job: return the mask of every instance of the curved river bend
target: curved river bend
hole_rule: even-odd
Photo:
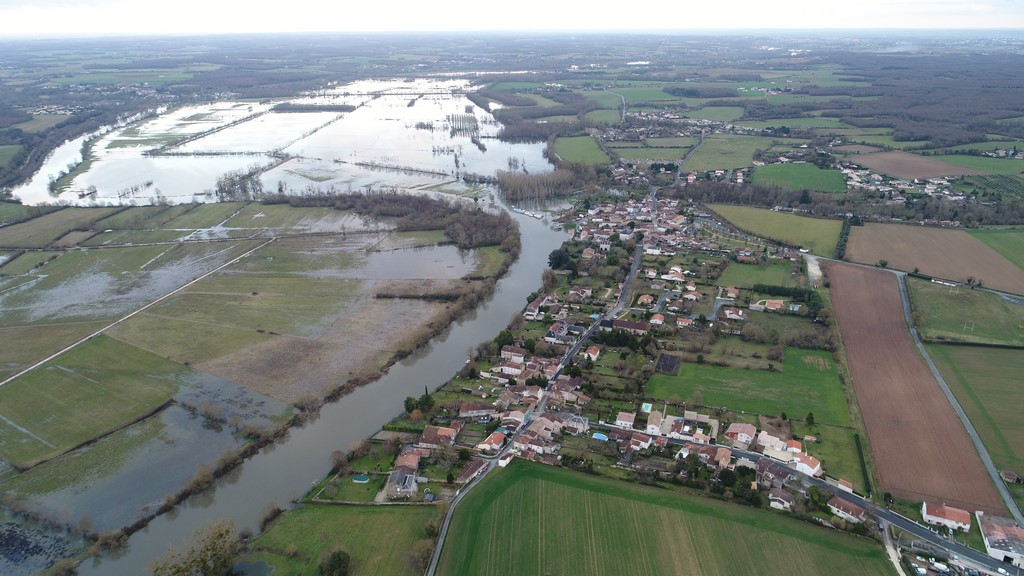
[[[323,407],[319,417],[301,428],[292,429],[284,440],[266,448],[230,474],[219,480],[215,487],[184,502],[174,511],[156,518],[144,529],[132,535],[126,547],[112,555],[88,560],[77,569],[81,575],[135,575],[148,573],[150,562],[166,553],[169,546],[178,546],[187,541],[195,530],[214,520],[233,519],[239,530],[247,528],[255,532],[266,509],[272,503],[283,505],[305,493],[330,467],[329,455],[333,450],[346,449],[354,442],[367,438],[400,412],[405,396],[420,396],[425,386],[433,390],[450,378],[465,361],[469,349],[493,337],[525,306],[527,296],[538,287],[549,253],[563,242],[566,234],[551,230],[543,222],[523,215],[513,214],[520,224],[522,237],[521,258],[498,284],[494,295],[476,310],[415,354],[392,367],[388,374]]]

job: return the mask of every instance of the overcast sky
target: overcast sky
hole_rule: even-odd
[[[698,30],[717,29],[928,28],[1024,28],[1024,0],[856,0],[852,2],[830,2],[826,0],[653,0],[637,2],[542,0],[515,0],[511,2],[472,2],[465,0],[237,0],[175,0],[167,3],[141,0],[0,0],[0,38],[35,37],[343,31],[554,30]]]

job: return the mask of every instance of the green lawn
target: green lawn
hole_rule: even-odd
[[[0,388],[0,457],[17,466],[26,467],[55,456],[98,435],[120,427],[165,403],[179,388],[173,376],[188,369],[156,355],[105,336],[99,336],[79,346],[40,368]]]
[[[611,160],[600,148],[595,140],[589,136],[582,136],[578,137],[559,137],[555,142],[555,151],[563,161],[574,162],[581,162],[591,164],[603,164],[607,163]]]
[[[699,397],[699,404],[711,407],[722,407],[765,415],[780,415],[783,411],[790,417],[803,417],[809,412],[813,412],[817,420],[825,424],[848,425],[850,421],[845,395],[839,382],[834,362],[830,353],[786,348],[782,371],[750,370],[693,363],[683,364],[678,375],[654,374],[647,383],[646,396],[651,399],[673,401],[693,401]]]
[[[33,116],[31,120],[12,126],[12,128],[17,128],[27,132],[42,132],[52,128],[70,117],[70,115],[64,114],[40,114]]]
[[[968,231],[973,236],[987,245],[1022,270],[1024,270],[1024,229],[1001,230],[979,229]]]
[[[759,575],[775,574],[784,565],[786,574],[876,575],[893,573],[881,546],[870,540],[856,538],[778,514],[532,463],[516,459],[508,468],[497,470],[470,493],[456,509],[437,571],[441,575],[586,574]]]
[[[935,345],[927,345],[929,353],[981,437],[997,468],[1003,469],[1024,470],[1024,421],[1021,417],[1020,407],[1024,404],[1024,387],[1020,387],[1020,367],[1024,365],[1024,350],[1002,349],[971,346]]]
[[[745,114],[745,108],[736,106],[707,106],[684,113],[683,116],[691,118],[722,122],[731,122],[740,118]]]
[[[417,541],[425,538],[425,527],[438,514],[433,506],[343,506],[307,504],[286,513],[271,525],[269,530],[254,540],[250,546],[251,552],[242,559],[247,562],[263,561],[272,566],[274,576],[295,576],[317,574],[320,559],[338,547],[351,555],[351,572],[354,576],[365,575],[418,575],[409,560],[409,552]],[[292,544],[297,550],[294,556],[290,557],[283,553]]]
[[[657,160],[678,162],[684,157],[689,150],[688,148],[661,148],[639,147],[629,147],[621,148],[615,147],[610,149],[621,158],[628,160],[642,159],[645,160]]]
[[[997,294],[962,287],[958,289],[933,283],[922,279],[908,278],[908,287],[919,330],[925,339],[1024,346],[1024,307],[1009,303]]]
[[[815,254],[830,257],[834,255],[835,249],[842,223],[837,220],[830,220],[806,217],[788,213],[741,206],[711,204],[707,206],[736,226],[753,234],[792,245],[806,248]]]
[[[750,288],[757,284],[763,284],[777,286],[790,286],[798,283],[799,277],[793,276],[792,271],[793,262],[787,261],[770,260],[764,267],[753,264],[744,264],[731,262],[716,282],[719,286],[732,286],[744,288]]]
[[[841,193],[846,191],[845,181],[841,172],[834,169],[823,170],[811,163],[802,163],[800,164],[775,164],[759,167],[754,170],[751,179],[752,184],[764,186],[772,186],[795,191],[809,190],[830,193]]]
[[[766,150],[773,146],[774,139],[765,137],[732,135],[728,134],[713,134],[705,138],[703,143],[689,158],[686,165],[686,169],[701,171],[705,170],[732,169],[753,166],[753,155],[757,149]],[[796,145],[805,141],[787,141],[787,145]]]

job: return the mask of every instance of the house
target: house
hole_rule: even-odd
[[[524,313],[524,319],[531,320],[543,319],[544,314],[540,311],[547,303],[547,295],[541,295],[531,302],[528,305]]]
[[[418,493],[418,484],[417,473],[421,457],[429,455],[429,451],[413,449],[403,451],[396,459],[395,469],[389,475],[386,485],[386,494],[388,498],[402,498],[414,496]]]
[[[590,298],[592,295],[592,288],[580,286],[577,285],[572,287],[569,292],[567,297],[569,301],[578,303]]]
[[[694,302],[701,300],[702,296],[699,292],[688,292],[682,296],[685,300],[689,301]]]
[[[769,448],[779,451],[786,451],[786,443],[780,439],[772,435],[763,429],[758,435],[756,439],[756,445],[762,449]]]
[[[739,290],[734,287],[728,287],[724,289],[725,297],[729,299],[736,299],[739,295]]]
[[[941,504],[925,501],[922,505],[922,516],[925,523],[940,526],[944,526],[952,530],[961,530],[966,532],[970,532],[971,517],[968,511]]]
[[[1013,484],[1014,483],[1020,483],[1021,479],[1019,475],[1014,471],[1008,470],[1004,470],[1000,472],[1001,478],[1007,483]]]
[[[584,352],[584,356],[591,361],[596,362],[600,354],[600,349],[597,345],[592,345]]]
[[[453,445],[457,434],[456,430],[452,428],[432,426],[428,425],[424,429],[415,445],[417,447],[433,449],[451,446]]]
[[[829,500],[827,505],[833,514],[849,522],[858,523],[862,522],[865,518],[865,512],[863,508],[843,499],[838,496],[835,496]]]
[[[676,324],[677,328],[689,328],[693,326],[694,322],[692,318],[686,317],[677,317]]]
[[[652,435],[660,435],[663,421],[664,418],[662,413],[656,410],[652,410],[648,417],[646,429],[646,433]]]
[[[796,470],[805,474],[813,476],[820,476],[822,472],[820,461],[814,457],[804,453],[798,453],[793,456]]]
[[[749,445],[754,438],[757,431],[754,425],[746,423],[732,423],[727,429],[724,435],[735,444],[740,444]]]
[[[504,433],[496,431],[492,433],[483,441],[476,446],[478,450],[486,452],[498,452],[504,444],[506,438]]]
[[[482,460],[474,460],[455,480],[456,484],[466,484],[476,477],[486,469],[486,463]]]
[[[625,428],[632,428],[634,424],[636,415],[635,413],[619,412],[615,422],[615,426]]]
[[[620,329],[631,333],[635,335],[642,336],[646,335],[650,329],[650,325],[645,322],[637,322],[622,320],[614,320],[611,326],[615,329]]]
[[[778,311],[783,309],[785,302],[782,300],[766,300],[764,306],[766,310],[771,311]]]
[[[792,474],[785,468],[767,459],[762,458],[755,464],[756,480],[763,486],[768,486],[781,487],[792,478]]]
[[[727,468],[732,459],[732,452],[729,448],[723,447],[718,447],[715,454],[714,461],[719,468]]]
[[[493,405],[477,401],[463,403],[459,411],[459,418],[490,418],[495,412],[495,408]]]
[[[771,508],[789,511],[795,502],[795,497],[787,491],[781,488],[772,488],[769,493],[769,503]]]
[[[654,304],[655,300],[655,296],[648,294],[643,294],[638,298],[637,303],[638,306],[649,307]]]
[[[650,324],[659,326],[664,325],[665,319],[665,315],[658,313],[651,315]]]
[[[745,311],[737,308],[731,307],[723,307],[720,313],[721,318],[728,320],[737,320],[741,321],[746,319]]]
[[[978,511],[976,515],[987,552],[989,556],[1003,562],[1011,563],[1016,566],[1024,568],[1024,529],[1010,519],[988,515]]]
[[[802,443],[797,440],[786,440],[786,451],[792,452],[794,453],[798,453],[802,452]]]
[[[523,364],[525,363],[525,358],[528,351],[522,348],[510,345],[506,345],[501,348],[500,357],[503,359],[514,363]]]

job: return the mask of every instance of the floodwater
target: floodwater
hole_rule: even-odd
[[[92,163],[57,197],[47,191],[48,179],[81,160],[82,137],[59,147],[30,182],[12,192],[26,204],[61,203],[80,205],[175,203],[213,201],[218,178],[228,172],[259,169],[264,191],[358,190],[370,187],[417,187],[453,181],[467,174],[493,176],[497,170],[549,171],[552,167],[543,156],[544,144],[509,144],[494,138],[501,127],[489,113],[471,103],[463,93],[471,88],[466,81],[432,79],[412,81],[363,81],[296,98],[292,104],[342,104],[358,107],[350,112],[274,112],[270,104],[224,102],[184,107],[98,135],[92,145]]]
[[[232,519],[239,529],[257,529],[260,517],[270,503],[284,504],[300,496],[330,468],[330,452],[339,449],[344,450],[354,443],[370,436],[389,420],[401,412],[403,398],[421,394],[425,386],[435,388],[448,379],[464,362],[467,350],[492,337],[523,309],[529,293],[537,288],[550,251],[561,245],[566,235],[549,229],[542,221],[515,214],[521,226],[523,244],[522,257],[498,284],[496,292],[487,302],[417,353],[396,365],[381,379],[359,388],[335,403],[324,406],[319,417],[302,428],[293,429],[285,440],[269,447],[243,464],[236,473],[218,482],[214,489],[185,501],[177,511],[159,517],[130,538],[127,548],[115,556],[88,560],[79,569],[79,575],[133,575],[145,573],[152,560],[164,554],[169,545],[179,545],[187,541],[195,530],[215,520]]]

